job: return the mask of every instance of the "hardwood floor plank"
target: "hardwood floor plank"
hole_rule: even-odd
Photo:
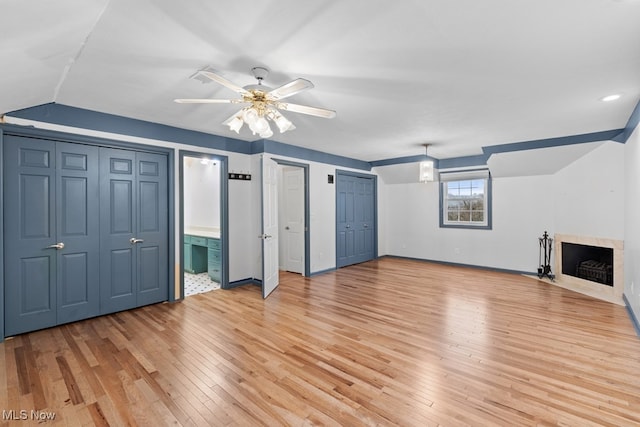
[[[18,381],[19,390],[21,395],[23,395],[31,393],[31,382],[29,376],[27,365],[27,361],[25,356],[25,352],[23,347],[14,348],[14,359],[16,363],[16,370]]]
[[[5,375],[0,376],[0,409],[39,409],[56,412],[56,425],[174,425],[271,426],[275,425],[530,426],[640,426],[640,342],[624,308],[518,275],[392,258],[384,258],[310,278],[282,272],[279,288],[265,301],[258,287],[249,286],[197,295],[178,303],[149,306],[19,336],[0,344],[0,362]]]
[[[80,347],[86,348],[86,351],[91,353],[86,341],[80,346],[70,332],[78,324],[62,325],[60,330],[73,356],[67,358],[72,366],[75,364],[81,368],[81,375],[78,375],[78,380],[81,384],[86,381],[90,387],[91,391],[91,396],[87,395],[89,390],[83,390],[83,394],[87,396],[88,401],[95,401],[101,396],[105,394],[105,392],[93,369],[93,368],[100,366],[92,352],[90,357],[86,357],[86,353]],[[91,336],[85,336],[87,339]]]
[[[59,356],[55,357],[61,372],[72,404],[76,405],[84,402],[84,399],[70,367],[67,361],[64,356]]]
[[[92,421],[95,426],[104,427],[108,427],[110,425],[98,402],[94,402],[87,405],[87,409],[90,415]]]

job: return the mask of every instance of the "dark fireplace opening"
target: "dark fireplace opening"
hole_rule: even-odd
[[[613,287],[613,248],[600,247],[570,243],[562,242],[562,273],[568,275]]]

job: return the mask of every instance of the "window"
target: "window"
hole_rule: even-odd
[[[441,182],[440,227],[447,227],[491,229],[491,182],[488,170],[477,170],[475,171],[453,172],[441,172],[440,176]]]

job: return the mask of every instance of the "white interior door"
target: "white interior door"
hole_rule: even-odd
[[[262,240],[262,261],[263,265],[262,286],[262,290],[263,298],[266,298],[279,285],[278,252],[278,197],[277,193],[278,183],[278,167],[275,161],[263,155],[262,160],[262,233],[260,237]]]
[[[302,168],[286,167],[283,171],[283,177],[284,227],[282,239],[284,246],[284,269],[288,271],[303,274],[304,270],[304,176]]]

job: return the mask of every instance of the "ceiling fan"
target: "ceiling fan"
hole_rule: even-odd
[[[295,129],[293,123],[281,114],[280,110],[288,111],[326,118],[332,118],[336,116],[336,112],[332,110],[284,102],[282,100],[306,90],[315,87],[309,80],[299,78],[273,89],[262,84],[263,80],[267,77],[269,70],[263,67],[255,67],[251,70],[258,83],[241,87],[209,69],[204,69],[197,72],[193,77],[197,78],[204,77],[222,85],[238,93],[241,98],[231,99],[174,99],[178,103],[211,104],[228,103],[246,105],[222,123],[238,134],[245,122],[254,134],[258,134],[263,138],[270,138],[273,134],[269,122],[275,123],[281,133]]]

